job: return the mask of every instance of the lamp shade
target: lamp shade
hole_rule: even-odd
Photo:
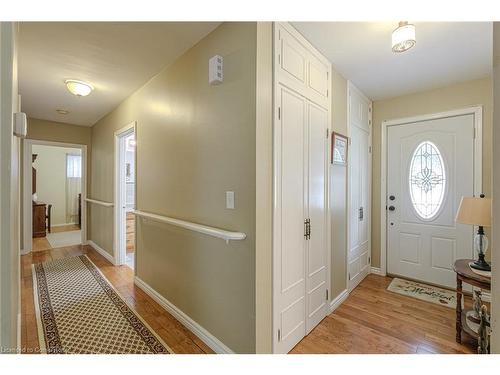
[[[462,197],[461,201],[456,217],[456,222],[466,224],[481,226],[491,226],[491,218],[492,214],[491,203],[491,199],[489,198],[466,197]]]

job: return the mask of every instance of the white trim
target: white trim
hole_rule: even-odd
[[[483,157],[482,152],[482,114],[483,108],[481,104],[477,106],[469,107],[448,111],[417,116],[382,121],[381,128],[381,163],[380,196],[380,212],[381,238],[380,242],[381,256],[381,269],[382,275],[386,275],[387,271],[387,213],[386,209],[387,201],[387,142],[387,132],[389,126],[403,125],[412,123],[439,119],[466,115],[470,114],[474,115],[474,127],[475,131],[474,148],[474,194],[477,196],[482,193],[482,161]]]
[[[122,202],[123,193],[121,181],[125,179],[120,171],[122,138],[123,138],[131,134],[136,134],[136,120],[119,129],[114,132],[114,203],[114,224],[113,247],[113,255],[118,266],[126,263],[126,245],[125,232],[126,228],[125,224],[125,220],[121,213],[123,208],[122,203],[126,206],[125,202]],[[134,175],[137,176],[137,163],[134,163],[135,172]],[[137,158],[137,142],[136,144],[136,149],[134,153],[134,157]],[[138,189],[134,189],[136,193]],[[135,196],[134,202],[136,202],[136,198]]]
[[[246,238],[246,234],[241,232],[234,232],[199,224],[164,216],[145,212],[138,210],[133,210],[132,213],[137,216],[147,219],[172,225],[218,238],[225,240],[227,242],[230,240],[243,240]]]
[[[218,354],[225,354],[234,353],[233,351],[208,331],[173,304],[137,276],[135,276],[134,283],[168,312],[189,330],[203,341],[207,345]]]
[[[85,198],[85,201],[91,203],[106,207],[113,207],[114,205],[114,203],[105,201],[88,198]]]
[[[382,272],[381,268],[377,267],[371,267],[370,272],[372,274],[383,276],[386,276],[385,273]]]
[[[82,197],[86,197],[87,189],[87,145],[30,139],[23,139],[23,146],[24,147],[23,154],[23,207],[23,249],[20,254],[25,255],[32,251],[32,162],[32,145],[52,146],[68,148],[76,148],[81,150],[82,162],[81,197],[81,241],[83,245],[87,240],[87,213],[86,200]]]
[[[330,302],[329,311],[329,313],[331,313],[335,311],[347,298],[349,295],[349,293],[347,289],[345,289],[336,297]]]
[[[101,255],[107,260],[114,265],[118,265],[117,264],[113,256],[106,251],[91,240],[89,240],[85,243],[90,246],[97,252]]]

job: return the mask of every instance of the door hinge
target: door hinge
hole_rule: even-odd
[[[369,256],[368,260],[368,264],[371,264],[371,256]]]
[[[278,119],[281,119],[281,109],[282,108],[278,107]]]
[[[329,138],[329,129],[326,129],[326,138]]]
[[[476,129],[474,126],[473,131],[473,139],[476,139]]]
[[[281,63],[281,56],[282,55],[278,54],[278,65],[282,64]]]
[[[326,299],[328,302],[329,298],[329,292],[327,288],[326,290]]]
[[[369,146],[369,153],[373,152],[372,151],[372,146]]]
[[[277,333],[278,339],[278,341],[281,341],[281,331],[279,328]]]
[[[329,94],[329,90],[327,89],[326,95],[328,98]]]
[[[351,280],[351,276],[349,272],[348,275],[348,279]]]
[[[358,211],[358,215],[359,221],[363,221],[364,215],[364,208],[362,207],[360,207]]]

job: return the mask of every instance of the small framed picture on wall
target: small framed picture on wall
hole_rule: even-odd
[[[348,142],[348,138],[338,133],[332,132],[332,142],[331,159],[331,163],[334,164],[345,165],[347,164]]]

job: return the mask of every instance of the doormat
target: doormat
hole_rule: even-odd
[[[173,353],[170,349],[136,312],[133,308],[126,304],[107,280],[86,255],[33,264],[34,297],[40,347],[41,353],[54,354],[136,354]]]
[[[450,290],[419,283],[412,281],[394,278],[387,289],[392,292],[407,296],[413,297],[421,300],[433,303],[455,309],[456,307],[456,292]]]

